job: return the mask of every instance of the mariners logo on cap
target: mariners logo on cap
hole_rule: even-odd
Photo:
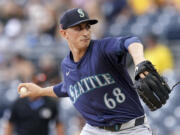
[[[77,12],[78,12],[80,17],[84,17],[85,15],[82,9],[78,9]]]

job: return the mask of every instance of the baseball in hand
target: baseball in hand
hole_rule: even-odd
[[[26,87],[22,87],[20,90],[20,94],[25,94],[27,92],[27,88]]]

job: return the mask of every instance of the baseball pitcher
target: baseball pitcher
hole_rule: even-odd
[[[41,96],[64,97],[69,97],[75,107],[82,115],[86,119],[86,124],[82,130],[81,135],[152,135],[152,132],[147,121],[147,119],[139,99],[139,95],[151,110],[153,111],[161,107],[166,102],[169,97],[170,90],[167,84],[157,72],[153,65],[149,61],[145,60],[143,53],[143,46],[138,38],[133,36],[117,37],[109,37],[98,40],[91,40],[91,26],[99,22],[95,19],[90,19],[85,11],[79,8],[71,9],[65,12],[61,18],[60,23],[60,28],[59,30],[62,37],[66,39],[70,50],[69,54],[64,59],[61,64],[64,80],[64,81],[54,86],[42,88],[35,84],[31,83],[23,83],[19,84],[18,91],[25,86],[28,92],[20,93],[20,97],[37,97]],[[127,53],[130,53],[136,66],[135,73],[135,83],[134,85],[126,69],[126,57]]]

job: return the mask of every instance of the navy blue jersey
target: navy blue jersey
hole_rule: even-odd
[[[113,125],[119,123],[123,123],[128,121],[132,119],[143,115],[144,111],[140,103],[138,95],[133,87],[133,83],[126,69],[125,64],[126,56],[128,51],[127,49],[129,45],[135,42],[140,42],[137,37],[121,37],[115,38],[107,38],[100,40],[92,40],[85,54],[79,62],[74,62],[70,51],[69,55],[62,61],[62,70],[64,77],[64,81],[58,85],[54,86],[54,92],[60,97],[69,96],[76,109],[80,112],[89,124],[93,126],[108,126]]]

